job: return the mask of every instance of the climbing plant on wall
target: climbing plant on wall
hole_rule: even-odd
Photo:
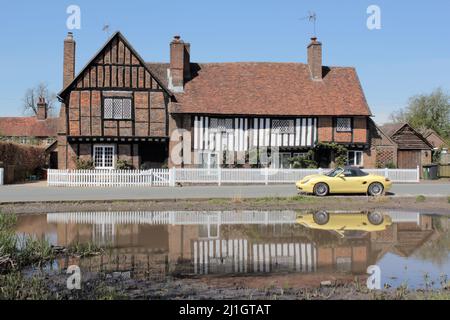
[[[319,143],[316,147],[304,155],[296,157],[290,159],[290,163],[292,164],[293,168],[301,169],[306,168],[318,168],[319,159],[320,155],[325,153],[334,155],[334,162],[337,167],[341,167],[346,165],[348,161],[348,149],[341,145],[334,143]]]

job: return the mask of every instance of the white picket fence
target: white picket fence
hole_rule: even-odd
[[[308,175],[325,173],[329,170],[321,169],[222,169],[162,169],[126,171],[122,170],[49,170],[47,175],[49,186],[73,187],[130,187],[175,186],[178,184],[214,184],[218,185],[231,184],[261,184],[265,185],[274,184],[290,184],[302,179]],[[415,169],[368,169],[363,171],[387,177],[397,183],[420,183],[420,168]]]
[[[170,182],[170,171],[163,169],[154,169],[152,170],[48,170],[47,175],[47,181],[49,186],[74,187],[132,187],[137,186],[146,187],[175,185]]]
[[[4,169],[2,168],[0,168],[0,186],[4,184]]]

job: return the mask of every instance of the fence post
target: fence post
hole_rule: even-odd
[[[318,174],[321,175],[323,174],[323,169],[321,168],[318,169]]]
[[[220,166],[219,166],[217,170],[218,170],[218,186],[221,186],[222,184],[222,170]]]
[[[4,184],[4,169],[2,168],[0,168],[0,186]]]
[[[171,187],[175,187],[176,185],[176,168],[172,168],[170,169],[169,170],[169,186]]]
[[[268,186],[269,184],[269,169],[267,166],[265,169],[265,185]]]
[[[420,166],[417,166],[417,183],[420,183],[421,179],[420,181]]]
[[[389,178],[389,169],[387,168],[385,168],[384,172],[385,178]]]

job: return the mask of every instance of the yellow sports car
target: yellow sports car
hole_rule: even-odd
[[[314,175],[308,176],[296,183],[297,188],[299,192],[313,194],[322,197],[331,194],[356,194],[361,193],[368,194],[372,196],[379,196],[391,189],[392,183],[388,178],[367,173],[356,167],[346,167],[344,168],[338,168],[324,175]]]
[[[297,223],[311,229],[333,231],[344,237],[346,231],[380,232],[385,230],[392,224],[392,220],[389,216],[377,211],[371,212],[332,212],[320,211],[313,214],[311,213],[297,215]]]

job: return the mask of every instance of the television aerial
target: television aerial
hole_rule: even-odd
[[[307,20],[313,24],[313,36],[316,37],[317,35],[316,31],[317,23],[317,14],[315,12],[311,11],[308,14],[308,16],[301,18],[302,21]]]

